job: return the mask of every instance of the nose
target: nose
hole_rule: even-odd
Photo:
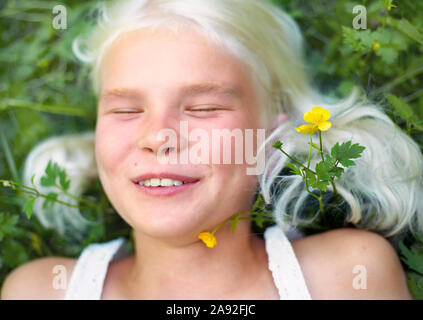
[[[138,130],[137,147],[143,151],[151,154],[156,157],[170,154],[170,152],[175,152],[179,153],[184,147],[186,145],[186,141],[185,137],[181,137],[179,127],[179,117],[173,112],[162,110],[155,110],[147,114],[142,124]]]

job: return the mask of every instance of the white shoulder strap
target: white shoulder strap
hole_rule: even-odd
[[[100,300],[103,288],[104,281],[107,271],[109,263],[125,242],[126,238],[122,237],[103,243],[94,243],[88,246],[83,250],[76,263],[71,276],[64,300]]]
[[[266,229],[264,234],[266,250],[268,255],[269,263],[269,268],[272,272],[273,277],[280,296],[280,300],[311,300],[311,298],[302,273],[301,269],[290,242],[282,230],[277,224]]]

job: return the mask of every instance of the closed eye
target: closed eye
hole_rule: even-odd
[[[211,105],[201,105],[201,108],[199,105],[198,108],[194,107],[193,107],[187,110],[189,111],[197,112],[208,112],[217,111],[221,111],[225,109],[224,107],[215,107]]]
[[[129,113],[137,113],[142,112],[141,110],[133,109],[121,109],[117,110],[114,110],[113,113],[119,113],[117,114],[122,113],[124,114]]]
[[[198,111],[207,112],[221,110],[217,108],[209,108],[207,109],[193,109],[190,111]]]

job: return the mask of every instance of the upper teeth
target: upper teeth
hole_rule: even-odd
[[[145,180],[139,182],[140,185],[150,186],[154,187],[161,186],[178,186],[187,182],[179,181],[181,180],[176,180],[165,178],[162,179],[158,178],[154,178]]]

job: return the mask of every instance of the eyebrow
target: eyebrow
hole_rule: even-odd
[[[199,83],[197,84],[192,84],[184,86],[181,90],[183,96],[190,96],[198,94],[211,92],[218,93],[230,96],[234,96],[239,98],[242,96],[240,90],[234,87],[227,87],[214,83]],[[139,89],[123,88],[115,88],[106,91],[105,93],[101,95],[100,100],[111,97],[118,97],[137,98],[143,95],[143,91]]]

